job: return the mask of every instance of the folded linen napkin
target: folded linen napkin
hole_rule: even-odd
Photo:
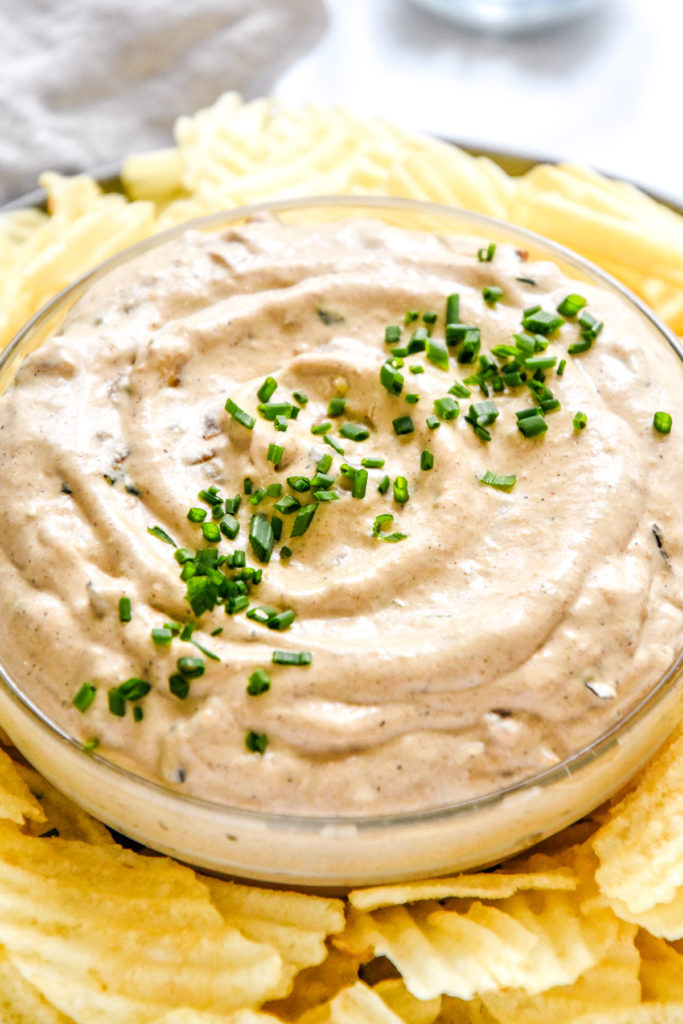
[[[174,118],[212,103],[223,92],[234,89],[247,98],[268,93],[279,75],[318,40],[326,25],[326,12],[321,0],[125,0],[23,0],[0,9],[0,204],[34,187],[39,173],[47,169],[73,172],[120,160],[127,152],[169,145]]]

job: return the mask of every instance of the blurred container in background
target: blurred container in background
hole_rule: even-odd
[[[418,4],[441,14],[469,28],[505,32],[528,31],[552,26],[586,11],[597,4],[598,0],[413,0]]]

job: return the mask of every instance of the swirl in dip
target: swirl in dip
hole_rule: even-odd
[[[674,660],[683,630],[678,472],[683,452],[675,427],[683,421],[679,360],[662,346],[656,350],[634,314],[614,296],[565,278],[551,263],[532,263],[512,247],[488,247],[478,239],[416,234],[369,220],[297,228],[266,217],[216,236],[193,231],[100,278],[70,314],[63,330],[26,359],[0,403],[0,647],[6,668],[45,714],[106,758],[185,793],[239,807],[300,813],[373,814],[440,806],[481,795],[541,772],[589,744],[638,703]],[[653,415],[664,410],[674,418],[671,434],[653,428]]]

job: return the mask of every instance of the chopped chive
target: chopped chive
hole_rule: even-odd
[[[450,421],[454,420],[458,415],[460,410],[459,403],[453,398],[449,396],[434,400],[434,410],[438,416],[445,420]]]
[[[395,324],[386,326],[385,331],[385,344],[395,344],[400,341],[401,329],[399,325]]]
[[[294,391],[292,394],[296,402],[303,406],[307,404],[309,400],[307,395],[300,391]]]
[[[339,500],[340,496],[338,492],[333,490],[317,490],[312,492],[312,495],[315,501],[325,503]]]
[[[670,433],[672,426],[672,417],[668,412],[658,411],[654,413],[653,422],[653,426],[656,431],[663,434],[667,434]]]
[[[311,664],[313,656],[310,651],[282,651],[274,650],[272,653],[272,659],[273,663],[278,664],[304,666]]]
[[[293,553],[291,549],[287,546],[283,546],[280,550],[280,555],[281,559],[287,559],[291,558]]]
[[[393,521],[394,515],[386,513],[376,516],[372,530],[372,536],[385,542],[394,543],[407,538],[407,535],[399,532],[395,532],[390,534],[385,534],[381,532],[385,525]]]
[[[232,515],[226,514],[221,520],[219,526],[221,532],[230,540],[234,540],[238,533],[240,528],[239,523]]]
[[[449,393],[457,397],[469,397],[471,393],[470,389],[462,383],[458,381],[455,381],[452,386],[448,389]]]
[[[557,361],[556,357],[541,355],[533,356],[525,360],[525,366],[527,370],[535,371],[539,369],[543,370],[552,368],[556,365]]]
[[[471,404],[466,417],[467,421],[476,426],[481,427],[486,427],[490,425],[495,421],[499,414],[499,410],[492,400],[485,401]]]
[[[249,477],[245,477],[243,481],[243,489],[245,495],[251,495],[253,490],[253,482]]]
[[[193,555],[192,550],[186,547],[182,547],[177,549],[174,553],[174,557],[179,564],[182,565],[192,560],[194,556]]]
[[[458,363],[465,365],[473,363],[479,354],[481,343],[480,338],[469,339],[464,342],[457,356]]]
[[[576,294],[568,294],[560,303],[556,308],[558,313],[565,317],[573,317],[587,304],[587,300],[580,295]]]
[[[288,427],[288,423],[287,418],[281,415],[279,415],[274,418],[274,427],[276,431],[281,432],[286,432]]]
[[[339,430],[340,435],[345,438],[353,441],[360,442],[367,439],[370,433],[368,428],[363,425],[349,422],[342,425]]]
[[[431,325],[436,323],[438,317],[436,311],[432,310],[428,310],[422,313],[422,319],[425,324]]]
[[[481,333],[479,328],[475,326],[457,323],[448,323],[445,330],[446,342],[449,347],[455,346],[461,343],[471,343],[480,340]]]
[[[255,419],[250,415],[239,407],[232,399],[228,398],[225,404],[226,411],[241,425],[250,430],[252,430],[255,425]]]
[[[572,422],[573,428],[576,430],[582,430],[586,427],[587,423],[587,415],[579,410],[574,416]]]
[[[584,311],[578,316],[577,321],[582,329],[582,337],[592,340],[595,340],[602,330],[604,325],[603,322],[594,317],[590,312]]]
[[[420,397],[420,395],[416,393],[409,393],[405,395],[405,401],[409,404],[418,404]]]
[[[198,678],[204,674],[205,668],[203,659],[192,656],[183,656],[176,661],[178,672],[186,678],[191,679]]]
[[[268,738],[266,733],[261,733],[253,731],[249,731],[246,735],[245,740],[245,746],[249,751],[263,755],[266,749],[268,742]]]
[[[460,316],[459,306],[460,300],[459,294],[453,293],[448,296],[446,300],[446,306],[445,321],[446,325],[455,324],[459,322]]]
[[[254,506],[257,506],[266,496],[266,488],[260,485],[249,498],[249,503]]]
[[[298,493],[302,493],[310,490],[310,479],[305,476],[298,475],[296,476],[288,477],[287,482],[291,489]],[[332,457],[328,455],[331,465]]]
[[[173,539],[159,526],[147,527],[147,532],[161,540],[177,548],[177,545]]]
[[[354,498],[361,499],[365,497],[368,478],[368,473],[367,469],[360,469],[354,477],[352,487],[352,497]]]
[[[567,351],[569,355],[575,355],[580,354],[589,350],[592,348],[593,340],[589,337],[582,336],[582,339],[569,345]]]
[[[420,466],[421,470],[432,470],[434,463],[434,458],[433,453],[427,450],[423,450],[421,454],[420,461]]]
[[[135,705],[132,710],[133,714],[133,718],[136,723],[138,723],[143,720],[144,716],[143,708],[139,705]]]
[[[419,318],[420,314],[418,310],[411,309],[405,313],[404,322],[405,325],[409,325]]]
[[[497,286],[485,286],[482,290],[482,296],[487,304],[493,305],[502,299],[504,294],[503,289]]]
[[[146,696],[151,690],[151,685],[146,681],[133,676],[119,686],[118,691],[125,700],[134,701],[139,700]]]
[[[566,365],[566,359],[562,358],[560,361],[557,368],[557,375],[562,376],[564,372]]]
[[[125,717],[126,705],[125,698],[118,688],[110,688],[108,691],[108,707],[111,714],[120,717]]]
[[[151,638],[156,645],[167,645],[171,643],[174,634],[171,630],[165,627],[156,627],[151,630]]]
[[[189,679],[182,675],[174,672],[169,678],[169,691],[175,696],[180,699],[186,699],[189,693],[190,685]]]
[[[392,422],[394,431],[397,436],[401,436],[409,434],[414,431],[414,424],[411,416],[407,415],[405,416],[397,417]]]
[[[317,505],[314,502],[299,509],[294,520],[290,536],[295,537],[303,535],[310,525],[315,513]]]
[[[274,541],[278,541],[282,538],[283,524],[283,520],[279,516],[272,514],[270,520]]]
[[[427,427],[431,430],[438,429],[440,426],[440,422],[439,418],[435,415],[431,415],[426,418],[426,423]]]
[[[273,507],[276,511],[286,515],[292,514],[301,508],[301,502],[295,498],[286,494],[279,499],[274,505]],[[310,485],[305,489],[310,489]]]
[[[429,360],[440,369],[447,371],[449,367],[449,354],[446,345],[434,338],[428,338],[426,344],[426,355]]]
[[[268,447],[266,456],[266,460],[271,463],[276,468],[278,467],[284,453],[284,446],[271,442]]]
[[[410,373],[416,375],[424,373],[424,367],[419,364],[414,364],[409,367]]]
[[[274,393],[278,386],[277,381],[269,375],[263,382],[257,392],[257,396],[262,403],[267,403]]]
[[[479,249],[477,252],[477,258],[479,262],[491,262],[494,257],[496,249],[496,243],[490,243],[487,247]]]
[[[197,507],[193,507],[188,510],[187,518],[190,522],[197,523],[202,523],[206,519],[207,511]]]
[[[248,694],[252,696],[258,696],[268,691],[271,686],[271,680],[267,673],[262,669],[258,669],[250,674],[248,684],[246,688]]]
[[[316,471],[323,473],[327,473],[332,466],[333,458],[329,453],[325,453],[321,455],[316,465]]]
[[[563,326],[565,322],[563,317],[557,314],[538,309],[525,315],[522,320],[522,324],[525,329],[544,336],[547,336],[553,333]]]
[[[487,470],[480,479],[480,482],[498,489],[507,490],[511,490],[514,486],[516,482],[516,476],[511,474],[499,474],[491,472]]]
[[[274,421],[278,416],[282,416],[288,419],[294,419],[298,415],[298,411],[290,402],[282,402],[278,403],[261,403],[257,406],[258,410],[262,417],[269,421]]]
[[[331,417],[336,417],[341,415],[344,413],[346,406],[346,399],[342,397],[333,397],[329,402],[327,411],[327,415]]]
[[[251,518],[249,534],[249,541],[253,551],[256,556],[261,562],[266,563],[270,560],[274,543],[274,538],[272,526],[263,515],[256,513]]]
[[[369,468],[383,468],[385,464],[385,459],[376,457],[364,457],[361,461],[362,466]]]
[[[220,626],[211,631],[210,635],[213,636],[217,636],[221,635],[223,631],[223,627]]]
[[[81,748],[84,753],[89,754],[93,753],[95,749],[99,746],[100,742],[99,737],[94,737],[84,742]]]
[[[312,425],[310,429],[311,434],[316,435],[321,435],[325,434],[332,429],[332,424],[328,422],[322,422],[324,423],[316,424]]]
[[[85,713],[92,704],[96,697],[97,689],[95,685],[89,682],[84,682],[72,700],[73,705],[82,713]]]
[[[119,599],[118,607],[119,619],[120,623],[126,623],[131,621],[132,612],[131,607],[131,601],[129,597],[124,596]]]
[[[389,487],[390,483],[390,477],[387,475],[385,475],[377,486],[377,490],[382,494],[386,493]]]
[[[321,489],[325,490],[331,488],[336,479],[333,476],[323,473],[317,473],[311,480],[311,487],[314,489]]]
[[[407,502],[409,498],[408,484],[406,478],[402,476],[397,476],[394,482],[393,491],[394,500],[401,504],[403,504]]]
[[[387,362],[382,365],[380,372],[380,383],[392,394],[397,395],[401,393],[404,381],[403,375],[396,370]]]
[[[515,415],[518,420],[527,418],[539,415],[539,411],[537,407],[533,406],[517,411]]]
[[[538,436],[544,433],[548,428],[547,423],[541,414],[537,412],[536,415],[517,419],[517,424],[518,428],[523,435],[528,438]]]
[[[271,616],[266,623],[267,628],[278,631],[282,631],[288,628],[294,620],[296,616],[294,610],[288,609]]]
[[[218,526],[214,521],[201,523],[201,528],[204,538],[211,543],[216,543],[220,542],[221,532]]]
[[[243,550],[236,550],[232,555],[228,556],[228,564],[230,568],[243,568],[246,564],[246,552]]]
[[[334,451],[341,455],[345,454],[344,448],[336,441],[336,439],[329,435],[324,435],[324,441],[328,446],[332,447]]]

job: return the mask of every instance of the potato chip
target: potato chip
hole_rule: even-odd
[[[678,896],[683,883],[683,729],[679,728],[643,773],[635,789],[613,808],[606,823],[595,835],[592,845],[600,861],[596,877],[599,888],[610,901],[618,901],[631,916],[639,916],[658,905],[671,903]],[[681,921],[680,935],[683,935],[683,916],[674,911]]]
[[[344,929],[345,921],[344,905],[341,900],[308,895],[296,892],[276,890],[207,878],[206,882],[214,904],[226,922],[254,942],[266,943],[277,950],[284,965],[280,987],[272,994],[273,998],[288,995],[294,975],[300,970],[321,963],[327,956],[326,937]]]
[[[582,973],[573,984],[561,985],[540,993],[532,995],[522,989],[509,990],[482,994],[479,999],[498,1024],[550,1024],[572,1024],[586,1015],[636,1007],[640,1004],[641,991],[639,976],[640,957],[634,943],[635,927],[625,924],[619,924],[615,938],[600,963]]]
[[[251,942],[225,923],[211,902],[207,888],[192,871],[165,858],[139,856],[117,846],[96,846],[58,839],[47,841],[22,835],[12,826],[0,826],[0,939],[12,964],[42,995],[64,1013],[92,1024],[144,1024],[179,1006],[210,1014],[227,1014],[241,1008],[255,1008],[281,985],[282,963],[279,954],[269,946]]]
[[[434,1024],[440,1013],[442,1001],[441,997],[426,1001],[416,999],[407,989],[402,979],[385,979],[374,986],[373,990],[398,1017],[407,1024]]]
[[[46,822],[45,814],[40,804],[31,792],[12,759],[4,750],[0,749],[0,818],[22,825],[26,817],[35,822]]]
[[[381,907],[407,904],[423,900],[441,900],[449,897],[493,899],[507,898],[520,890],[533,889],[572,890],[576,888],[576,880],[570,867],[558,867],[542,873],[523,873],[515,874],[499,872],[464,874],[456,876],[424,880],[403,884],[381,886],[351,891],[348,897],[350,904],[358,910],[370,911]]]
[[[641,956],[640,978],[643,1000],[679,1003],[683,1006],[683,954],[669,943],[653,936],[641,929],[636,938],[636,944]]]
[[[99,845],[113,845],[114,840],[106,827],[88,814],[54,787],[35,770],[17,762],[16,769],[42,808],[44,815],[43,822],[30,824],[30,833],[35,836],[58,836],[63,839],[75,839]]]
[[[584,971],[598,963],[615,936],[619,922],[609,910],[594,908],[589,916],[582,914],[576,893],[541,891],[521,892],[492,904],[475,901],[450,900],[445,908],[435,903],[423,902],[409,908],[395,907],[381,909],[368,914],[353,912],[341,938],[351,949],[371,947],[377,955],[386,956],[398,969],[411,993],[423,1001],[444,994],[467,1000],[477,994],[505,987],[523,987],[530,992],[538,992],[555,985],[570,984]]]
[[[68,1017],[47,1002],[43,997],[30,983],[25,980],[4,952],[0,952],[0,1021],[4,1024],[73,1024],[73,1018]]]
[[[295,978],[292,991],[286,998],[266,1003],[262,1009],[274,1014],[282,1021],[295,1022],[306,1012],[327,1003],[342,989],[354,985],[358,980],[358,970],[361,958],[328,945],[327,956],[320,964],[299,971]]]
[[[401,1024],[402,1018],[392,1011],[375,991],[362,982],[356,984],[339,992],[329,1003],[308,1012],[300,1018],[298,1024]]]

